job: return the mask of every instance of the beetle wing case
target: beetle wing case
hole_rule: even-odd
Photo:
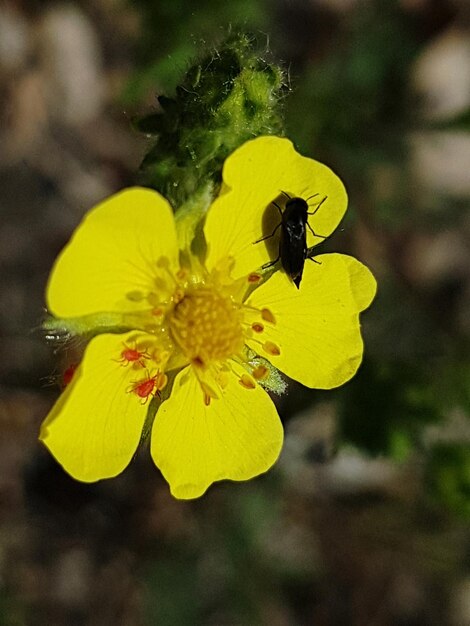
[[[280,256],[282,265],[284,270],[292,279],[295,284],[299,288],[307,252],[305,229],[304,225],[300,228],[291,224],[283,224],[281,229],[280,248]]]

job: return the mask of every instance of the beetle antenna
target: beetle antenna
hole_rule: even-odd
[[[320,194],[318,192],[314,194],[307,198],[306,201],[307,202],[311,199]]]

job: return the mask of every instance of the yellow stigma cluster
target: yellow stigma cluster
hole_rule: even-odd
[[[195,285],[186,290],[171,312],[169,322],[170,334],[194,367],[204,368],[211,364],[223,361],[240,353],[244,342],[244,336],[240,316],[240,311],[231,298],[218,292],[215,288],[205,285]]]

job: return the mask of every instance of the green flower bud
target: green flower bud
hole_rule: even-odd
[[[185,204],[191,197],[205,195],[210,191],[211,198],[217,192],[221,179],[221,170],[224,161],[231,152],[246,141],[260,135],[283,135],[282,120],[279,111],[279,103],[284,84],[282,71],[278,66],[268,63],[255,52],[252,39],[245,35],[230,36],[219,48],[190,67],[176,91],[174,98],[158,96],[161,112],[151,114],[136,121],[136,127],[147,134],[156,136],[156,143],[145,157],[141,166],[139,182],[156,190],[169,199],[175,209]]]

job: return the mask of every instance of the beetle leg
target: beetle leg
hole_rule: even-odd
[[[272,204],[278,209],[281,219],[282,221],[282,210],[280,206],[275,202],[273,200]]]
[[[280,259],[280,255],[278,255],[278,257],[274,260],[264,264],[260,267],[263,269],[267,269],[270,267],[274,266],[279,260]]]
[[[322,262],[317,260],[313,257],[306,257],[310,260],[317,264],[321,265],[322,263]]]
[[[316,233],[314,231],[308,222],[308,220],[306,223],[311,232],[315,237],[319,237],[325,239],[328,237],[324,236],[323,236]]]
[[[323,263],[320,261],[316,260],[313,256],[313,254],[315,246],[311,246],[313,247],[308,248],[306,254],[306,259],[308,259],[312,261],[317,264],[321,265]]]
[[[271,234],[261,238],[254,242],[254,244],[255,244],[268,239],[274,236],[274,235],[280,226],[281,226],[282,222],[280,222],[275,228]]]

